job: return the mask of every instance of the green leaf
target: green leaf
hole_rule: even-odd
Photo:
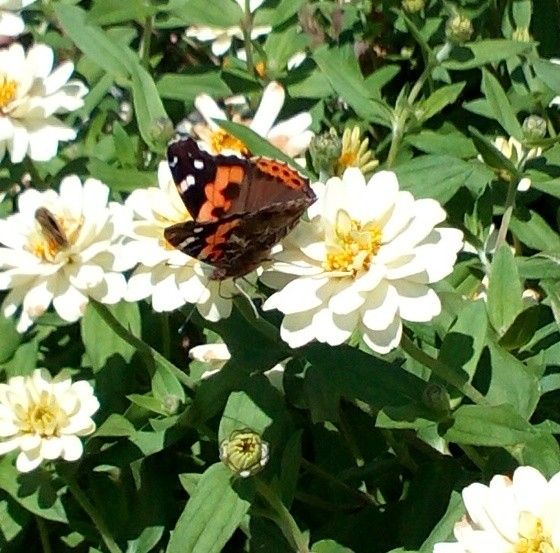
[[[221,28],[225,28],[239,25],[243,17],[243,13],[238,4],[232,0],[222,0],[218,10],[215,4],[206,0],[171,0],[166,7],[167,10],[173,13],[186,24],[191,25],[200,25]]]
[[[406,135],[404,140],[418,149],[426,153],[432,154],[449,155],[453,157],[465,159],[466,158],[472,158],[476,156],[477,151],[470,139],[457,132],[443,132],[442,128],[436,132],[428,129],[424,129],[416,134],[412,134]]]
[[[560,254],[551,252],[550,253],[542,252],[541,253],[529,258],[516,257],[516,262],[520,276],[526,279],[536,279],[547,278],[560,279]]]
[[[0,498],[0,543],[4,546],[4,540],[9,542],[17,538],[24,529],[29,523],[31,519],[30,513],[13,500],[13,499],[6,495],[5,498]]]
[[[531,248],[543,251],[551,251],[560,252],[560,236],[553,230],[539,213],[533,210],[523,213],[514,212],[513,216],[510,222],[510,229],[519,240]]]
[[[475,375],[476,368],[486,342],[487,322],[487,316],[484,301],[476,301],[467,304],[458,315],[457,319],[444,338],[440,349],[439,360],[450,367],[464,370],[471,378]]]
[[[466,83],[465,82],[461,82],[441,87],[434,92],[427,98],[414,107],[414,112],[419,121],[420,122],[424,122],[440,112],[447,106],[455,102],[462,91]]]
[[[127,437],[133,434],[135,431],[134,425],[122,415],[116,413],[112,413],[97,429],[93,437]]]
[[[92,24],[87,21],[87,12],[75,6],[61,3],[57,3],[54,7],[54,11],[61,26],[66,33],[84,54],[107,72],[123,79],[127,78],[129,73],[126,62],[126,57],[123,53],[123,48],[114,42],[104,33],[102,29]]]
[[[314,543],[311,548],[311,553],[353,553],[351,549],[347,548],[332,540],[321,540],[321,541]]]
[[[453,414],[453,424],[444,434],[445,439],[459,444],[485,446],[512,446],[532,439],[535,434],[534,429],[509,405],[492,406],[470,405],[465,405],[458,408]]]
[[[157,8],[146,4],[143,0],[129,0],[125,3],[115,2],[112,0],[96,0],[88,13],[87,19],[100,25],[112,25],[133,20],[143,20],[157,13]]]
[[[153,172],[141,171],[132,168],[122,169],[116,168],[98,159],[92,158],[87,165],[87,169],[90,175],[100,180],[109,186],[113,191],[124,192],[131,192],[138,188],[146,188],[152,186],[157,186],[157,177]]]
[[[40,468],[28,474],[20,474],[13,464],[13,457],[9,456],[0,459],[0,489],[5,491],[18,503],[28,511],[45,519],[57,522],[68,523],[64,507],[59,496],[59,492],[53,487],[50,474]]]
[[[265,412],[244,392],[233,392],[229,397],[220,423],[219,434],[219,442],[229,438],[232,432],[236,430],[250,429],[257,433],[262,435],[272,423],[272,418]]]
[[[531,63],[537,76],[555,93],[560,94],[560,73],[558,65],[547,60],[536,58],[531,60]]]
[[[401,188],[410,192],[417,198],[433,198],[444,204],[451,199],[462,186],[466,186],[474,190],[481,190],[493,178],[493,173],[482,164],[464,161],[450,156],[440,155],[423,155],[398,165],[393,169],[397,175]]]
[[[327,47],[322,47],[315,50],[313,58],[330,83],[334,90],[349,104],[359,117],[367,121],[374,122],[390,128],[392,119],[391,109],[384,102],[370,98],[370,94],[364,84],[364,80],[359,71],[354,54],[349,48],[328,49]]]
[[[510,103],[508,98],[497,79],[488,71],[483,68],[482,75],[483,73],[482,87],[490,108],[496,121],[498,121],[510,136],[512,136],[521,141],[523,140],[523,131],[515,113]]]
[[[0,312],[0,364],[9,360],[14,354],[18,348],[22,340],[22,336],[16,329],[16,319],[12,318],[7,318]]]
[[[170,397],[174,401],[180,400],[181,404],[185,402],[185,392],[180,382],[173,371],[168,364],[155,363],[156,370],[152,378],[152,390],[155,398],[160,401],[162,405],[167,405],[170,399]]]
[[[520,464],[534,467],[542,473],[545,477],[550,478],[560,471],[560,447],[556,439],[552,436],[548,434],[541,434],[526,442],[519,451],[515,450],[515,456]]]
[[[284,22],[297,13],[306,2],[306,0],[281,0],[280,2],[273,6],[268,7],[266,4],[255,11],[255,15],[254,24],[258,26],[268,25],[274,28],[278,27]]]
[[[129,69],[132,79],[132,86],[134,109],[142,139],[153,150],[160,153],[164,152],[167,143],[174,133],[173,127],[166,112],[153,79],[146,69],[137,63],[129,64]]]
[[[528,420],[536,408],[540,395],[538,378],[527,368],[525,364],[496,344],[489,342],[488,347],[490,355],[490,366],[486,365],[489,382],[486,398],[491,404],[498,404],[509,403],[521,417]]]
[[[452,70],[466,70],[507,59],[514,56],[529,53],[535,44],[531,42],[526,43],[510,40],[498,39],[476,41],[462,46],[455,47],[452,51],[449,59],[443,62],[442,65],[445,69]]]
[[[490,322],[501,337],[523,309],[522,296],[522,285],[517,270],[513,254],[508,245],[503,244],[497,251],[493,259],[489,276],[487,308]]]
[[[172,532],[166,553],[219,553],[243,519],[250,506],[250,493],[242,498],[232,487],[231,483],[232,473],[226,466],[218,462],[205,471]]]
[[[198,74],[163,74],[157,83],[157,88],[160,95],[164,98],[173,99],[191,103],[193,102],[197,95],[210,92],[214,97],[225,97],[231,94],[231,90],[221,78],[221,71],[213,69],[206,69]]]
[[[105,322],[93,306],[89,303],[83,317],[80,322],[82,339],[89,359],[95,371],[101,370],[112,356],[121,356],[126,362],[130,361],[136,349],[116,334]],[[106,306],[109,311],[133,334],[137,336],[140,334],[140,316],[138,304],[122,302],[114,306]]]
[[[420,548],[420,553],[432,553],[436,543],[445,542],[453,535],[453,529],[457,522],[465,514],[465,508],[460,494],[453,491],[445,513],[441,519],[431,532]]]

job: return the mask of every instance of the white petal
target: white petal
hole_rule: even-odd
[[[61,438],[63,443],[63,451],[62,458],[67,461],[75,461],[81,457],[83,453],[83,445],[80,439],[76,436],[65,436]]]
[[[16,460],[16,467],[18,471],[25,473],[29,472],[33,470],[39,466],[43,459],[40,454],[40,447],[30,451],[21,451]]]
[[[367,295],[367,300],[362,309],[362,321],[365,326],[371,330],[376,331],[384,330],[393,324],[398,312],[399,302],[398,294],[394,287],[387,283],[387,281],[382,281],[378,286]]]
[[[364,327],[362,336],[365,343],[374,351],[381,354],[386,354],[398,346],[402,336],[402,324],[400,319],[397,315],[389,326],[382,330],[373,330]]]
[[[273,80],[265,89],[263,93],[262,98],[254,118],[250,126],[252,130],[261,136],[266,137],[272,127],[282,108],[285,98],[285,92],[282,86]]]
[[[396,290],[398,295],[399,312],[402,319],[414,322],[425,322],[429,321],[441,312],[441,304],[439,298],[435,292],[427,286],[404,280],[399,280],[391,283]]]
[[[196,108],[204,118],[208,126],[213,130],[216,130],[220,127],[212,119],[220,119],[227,120],[226,114],[221,110],[213,99],[208,94],[201,94],[196,97],[194,104]]]
[[[51,460],[60,457],[62,452],[62,442],[61,438],[54,437],[44,438],[41,443],[41,451],[40,455],[45,459]]]
[[[64,320],[70,322],[74,322],[80,319],[84,312],[88,301],[87,297],[73,286],[68,283],[64,284],[60,283],[60,287],[56,295],[53,300],[53,306],[60,317]]]
[[[270,296],[263,305],[263,310],[268,310],[277,309],[285,314],[297,313],[302,311],[306,311],[318,307],[323,303],[323,299],[319,296],[321,288],[329,282],[329,278],[312,278],[300,277],[287,284],[283,289]]]

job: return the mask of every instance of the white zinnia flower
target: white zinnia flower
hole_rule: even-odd
[[[285,99],[285,90],[278,82],[271,82],[264,91],[258,108],[253,119],[249,121],[234,119],[234,121],[247,125],[254,131],[290,157],[297,157],[307,150],[314,133],[309,128],[312,122],[312,118],[309,112],[302,112],[288,119],[275,124],[277,118],[283,106]],[[206,121],[206,125],[200,124],[194,126],[194,131],[200,139],[198,146],[212,154],[239,155],[247,153],[247,149],[241,141],[225,132],[213,119],[227,120],[227,116],[210,96],[203,94],[195,98],[195,106]]]
[[[192,25],[185,32],[185,37],[192,37],[204,42],[212,42],[211,50],[214,55],[219,56],[223,55],[231,46],[233,38],[243,39],[243,32],[239,25],[226,28],[220,28],[203,25]],[[251,39],[255,39],[263,35],[268,34],[271,30],[271,26],[253,26],[251,34]],[[263,0],[250,0],[250,11],[253,12],[265,1]],[[243,11],[240,15],[240,21],[244,17],[245,9],[245,0],[235,0],[239,5]]]
[[[25,27],[24,23],[18,12],[23,8],[34,2],[36,0],[0,0],[0,36],[16,36],[22,33]]]
[[[0,161],[4,156],[7,147],[12,163],[20,163],[26,154],[32,159],[38,161],[47,161],[56,155],[59,141],[73,140],[76,136],[76,131],[61,122],[55,115],[59,113],[73,111],[83,106],[83,97],[87,92],[87,88],[78,80],[69,80],[74,68],[73,63],[69,61],[62,64],[53,71],[53,50],[46,45],[38,44],[31,47],[26,54],[21,44],[15,43],[8,48],[0,49]]]
[[[524,466],[516,469],[512,479],[502,475],[495,475],[488,486],[478,483],[471,484],[463,490],[462,495],[468,516],[455,524],[454,533],[457,542],[447,543],[437,543],[434,548],[434,553],[517,553],[546,552],[551,553],[560,550],[560,472],[549,481],[538,471],[532,467]]]
[[[164,231],[166,227],[185,221],[191,218],[176,189],[167,162],[160,162],[158,170],[159,187],[135,190],[127,199],[125,205],[131,212],[133,218],[132,227],[129,233],[131,241],[125,245],[129,257],[134,258],[139,264],[130,278],[125,299],[129,302],[151,297],[153,310],[160,312],[175,310],[188,302],[196,305],[202,316],[209,320],[215,321],[230,316],[232,305],[231,298],[237,291],[231,279],[217,281],[209,279],[212,268],[172,247],[164,238]]]
[[[333,345],[342,344],[357,329],[368,346],[376,352],[385,353],[396,347],[401,340],[402,320],[425,323],[440,313],[441,305],[438,296],[428,285],[442,279],[451,272],[458,252],[462,246],[462,233],[455,229],[433,227],[445,219],[446,213],[437,201],[430,199],[415,200],[409,192],[400,191],[396,175],[388,170],[377,173],[367,182],[358,168],[348,168],[341,179],[337,177],[330,178],[322,190],[316,190],[320,199],[309,210],[310,222],[302,221],[284,242],[282,251],[274,255],[271,272],[264,272],[263,281],[275,288],[283,288],[268,298],[263,307],[267,310],[276,309],[285,314],[281,328],[281,337],[294,349],[315,339]]]
[[[45,369],[37,369],[29,376],[16,376],[9,379],[7,383],[0,385],[0,454],[5,454],[16,449],[20,450],[15,467],[21,472],[28,472],[36,468],[44,460],[50,460],[61,458],[67,461],[75,461],[82,456],[83,446],[79,436],[85,436],[94,432],[95,424],[91,417],[99,409],[99,403],[94,394],[92,386],[86,381],[72,382],[70,378],[60,374],[53,379]]]
[[[22,304],[21,315],[17,327],[20,332],[25,331],[51,304],[62,319],[73,323],[81,317],[90,297],[109,304],[117,303],[125,294],[126,282],[120,271],[131,267],[116,248],[120,237],[114,225],[119,219],[107,205],[109,188],[96,179],[87,179],[83,185],[77,176],[68,176],[62,180],[59,193],[49,190],[42,192],[30,189],[21,194],[18,201],[19,212],[0,221],[0,250],[0,290],[10,290],[2,306],[4,316],[12,316]]]

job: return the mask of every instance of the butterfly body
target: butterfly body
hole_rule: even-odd
[[[247,159],[224,155],[213,156],[201,150],[192,138],[182,138],[170,143],[168,150],[168,161],[178,192],[193,219],[165,228],[165,238],[170,244],[187,254],[213,266],[212,278],[217,280],[240,277],[252,271],[268,259],[271,248],[285,236],[297,223],[302,214],[316,199],[307,179],[285,163],[264,157]]]

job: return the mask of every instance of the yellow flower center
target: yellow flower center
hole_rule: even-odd
[[[350,218],[347,212],[343,210],[339,210],[336,217],[336,225],[332,236],[327,236],[327,254],[322,266],[326,271],[333,272],[340,271],[350,273],[354,276],[360,271],[368,269],[373,258],[377,254],[382,242],[382,231],[375,223],[368,223],[364,225]]]
[[[347,150],[342,153],[337,162],[339,166],[343,168],[354,167],[358,166],[358,152],[353,150]]]
[[[42,207],[35,212],[35,218],[37,225],[36,231],[29,237],[28,250],[36,256],[44,261],[53,263],[59,262],[58,255],[61,252],[67,251],[77,238],[80,229],[83,223],[83,217],[77,220],[71,217],[56,216],[46,208]]]
[[[544,531],[541,520],[532,514],[524,511],[520,516],[519,525],[519,532],[520,538],[514,547],[515,553],[556,553],[550,534]]]
[[[15,97],[17,89],[18,84],[15,80],[11,80],[4,76],[0,76],[0,111],[2,110],[12,102]]]
[[[244,155],[248,153],[248,150],[242,141],[232,136],[222,129],[218,129],[212,133],[210,141],[214,151],[220,153],[224,150],[234,150]]]
[[[44,390],[41,394],[38,402],[31,402],[26,412],[23,414],[21,428],[25,432],[38,434],[43,437],[60,436],[60,431],[68,422],[68,418],[66,414],[60,407],[53,396]]]

